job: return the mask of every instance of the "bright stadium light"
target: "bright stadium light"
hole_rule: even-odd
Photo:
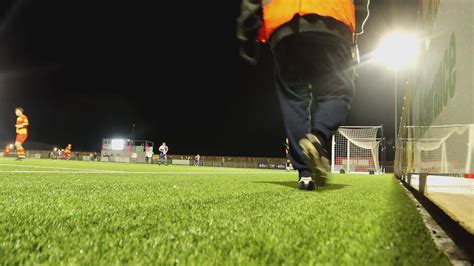
[[[118,150],[123,150],[125,145],[125,140],[123,139],[112,139],[111,142],[111,149],[113,150],[120,151]]]
[[[395,146],[397,146],[398,132],[397,87],[397,72],[403,69],[414,65],[418,58],[419,54],[421,41],[415,34],[403,32],[393,32],[381,40],[374,54],[374,61],[390,68],[394,71],[394,94],[395,110],[394,114],[395,132],[394,136]]]
[[[399,32],[395,32],[388,35],[380,42],[378,47],[375,52],[374,59],[378,62],[387,66],[395,70],[413,65],[418,57],[420,41],[415,34]]]

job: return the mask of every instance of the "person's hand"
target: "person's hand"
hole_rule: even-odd
[[[245,50],[241,48],[239,53],[241,58],[247,63],[251,65],[256,65],[258,63],[257,59],[250,56],[249,56]]]
[[[258,43],[251,41],[253,42],[241,42],[240,47],[239,54],[242,59],[246,62],[251,65],[256,65],[258,62],[259,51],[259,47]]]

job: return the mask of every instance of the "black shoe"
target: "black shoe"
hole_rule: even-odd
[[[316,136],[312,134],[307,134],[306,137],[300,140],[299,143],[305,158],[306,162],[312,171],[315,175],[315,179],[317,186],[324,186],[326,183],[328,176],[329,178],[330,166],[328,157],[328,153],[322,145],[320,140]]]
[[[311,177],[300,177],[299,181],[298,182],[298,188],[302,190],[306,190],[311,191],[315,189],[316,187],[316,185],[314,181]]]
[[[26,158],[22,157],[18,157],[14,160],[17,161],[22,161]]]

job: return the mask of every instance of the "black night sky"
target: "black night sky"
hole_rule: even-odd
[[[25,148],[41,148],[72,143],[75,150],[99,151],[102,137],[132,137],[132,124],[136,124],[135,138],[168,143],[171,154],[184,154],[262,156],[284,156],[282,146],[285,136],[280,111],[272,84],[271,56],[265,49],[260,64],[255,68],[247,65],[238,58],[238,44],[235,38],[235,19],[239,15],[240,1],[226,1],[219,4],[214,1],[154,1],[68,0],[1,0],[0,5],[0,145],[14,140],[14,106],[23,106],[30,121],[30,138]],[[393,72],[371,63],[365,63],[360,67],[356,98],[347,125],[384,125],[385,136],[393,139]],[[366,33],[358,39],[362,55],[374,50],[379,39],[386,33],[394,29],[414,29],[418,0],[376,0],[372,2],[371,15],[366,27]],[[357,14],[359,22],[366,16],[361,8]],[[402,98],[401,76],[399,94]]]

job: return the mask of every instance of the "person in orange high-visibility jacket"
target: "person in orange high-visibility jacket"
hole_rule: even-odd
[[[237,37],[240,42],[240,56],[251,64],[256,64],[258,59],[257,44],[263,42],[268,43],[273,54],[275,85],[289,142],[290,157],[294,169],[298,170],[298,188],[305,190],[312,190],[325,184],[329,170],[329,160],[328,145],[332,136],[346,118],[354,93],[352,49],[356,25],[355,8],[352,0],[242,0],[241,14],[237,21]]]
[[[28,130],[29,122],[27,117],[24,113],[24,109],[22,107],[18,107],[16,108],[15,109],[15,113],[17,117],[16,124],[15,123],[16,132],[16,136],[15,145],[17,152],[17,160],[21,160],[25,159],[25,151],[22,145],[26,140],[28,136]]]
[[[6,145],[4,151],[4,155],[7,156],[8,156],[11,150],[10,147],[10,145]]]
[[[64,156],[66,160],[69,160],[71,156],[72,145],[70,144],[68,144],[64,151]]]

